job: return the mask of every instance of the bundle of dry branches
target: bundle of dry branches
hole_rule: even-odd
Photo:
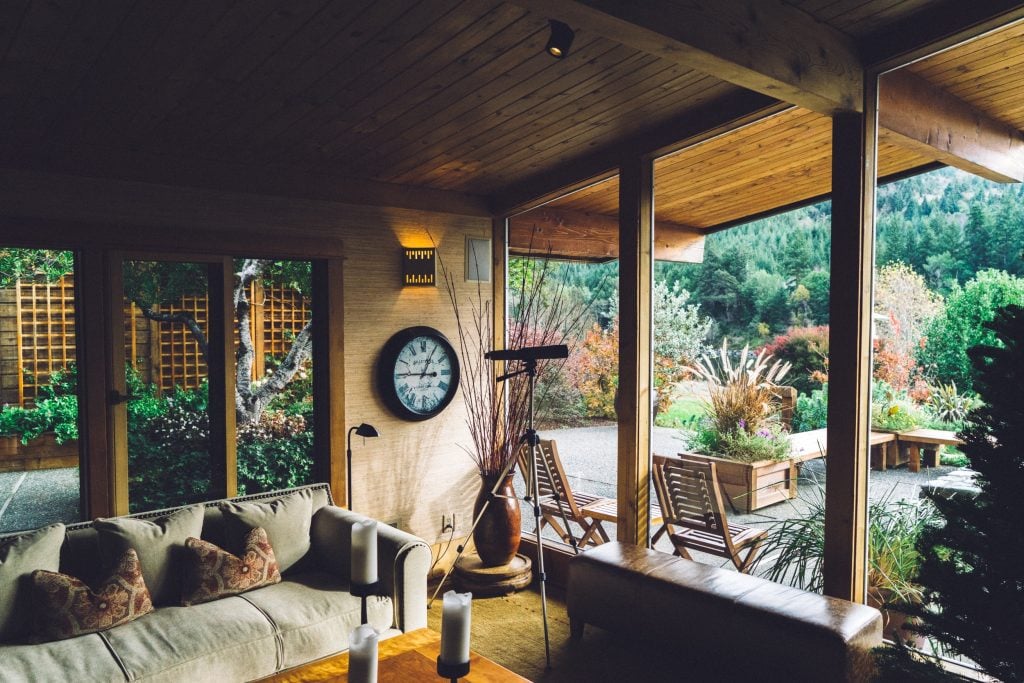
[[[476,463],[483,476],[499,474],[515,459],[528,426],[529,410],[529,383],[526,374],[516,375],[503,382],[496,381],[499,375],[524,369],[519,361],[510,361],[504,367],[485,358],[484,354],[493,349],[494,335],[494,311],[491,296],[478,285],[476,295],[465,301],[459,300],[454,278],[439,256],[442,277],[456,320],[461,360],[460,386],[466,408],[467,423],[472,439],[472,447],[463,447]],[[579,339],[588,305],[573,298],[565,279],[556,276],[550,257],[527,259],[515,282],[509,282],[509,314],[505,349],[516,349],[565,343],[572,347]],[[537,365],[538,378],[559,371],[564,361],[540,360]]]

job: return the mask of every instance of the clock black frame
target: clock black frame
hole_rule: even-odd
[[[384,345],[378,358],[376,372],[377,387],[383,401],[390,411],[400,418],[411,421],[422,421],[433,418],[443,411],[450,404],[458,390],[460,379],[460,365],[458,357],[453,346],[446,336],[437,329],[426,326],[415,326],[401,330],[393,335]],[[441,401],[436,408],[428,413],[422,413],[411,410],[401,402],[394,384],[394,371],[398,356],[403,348],[412,340],[422,336],[431,337],[444,348],[452,362],[452,373],[450,383],[451,390]]]

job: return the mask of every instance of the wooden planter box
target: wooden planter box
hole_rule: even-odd
[[[715,463],[718,481],[722,492],[728,497],[737,512],[746,513],[796,497],[798,476],[797,459],[791,458],[779,461],[768,460],[749,463],[698,454],[684,453],[688,457]]]
[[[75,467],[79,464],[78,440],[57,444],[54,433],[45,433],[23,445],[18,436],[0,435],[0,472]]]

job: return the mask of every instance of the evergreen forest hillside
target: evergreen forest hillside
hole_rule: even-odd
[[[707,341],[714,347],[727,335],[731,342],[759,345],[792,327],[828,324],[829,264],[831,204],[827,201],[710,235],[706,239],[704,263],[695,264],[656,262],[655,279],[691,292],[690,301],[715,322]],[[1024,185],[994,183],[948,167],[878,187],[876,267],[901,261],[922,276],[928,288],[944,298],[985,269],[995,269],[1016,277],[1024,276]],[[599,322],[606,328],[614,312],[617,281],[617,261],[602,265],[564,264],[567,276],[591,296]]]

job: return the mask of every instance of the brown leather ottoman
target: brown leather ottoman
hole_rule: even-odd
[[[680,671],[686,672],[686,658],[703,670],[720,669],[724,677],[751,674],[751,680],[775,679],[774,674],[788,681],[869,681],[873,669],[869,650],[882,643],[882,614],[874,608],[824,596],[629,544],[605,543],[570,560],[567,607],[574,639],[583,636],[584,623],[665,643],[681,656]]]

